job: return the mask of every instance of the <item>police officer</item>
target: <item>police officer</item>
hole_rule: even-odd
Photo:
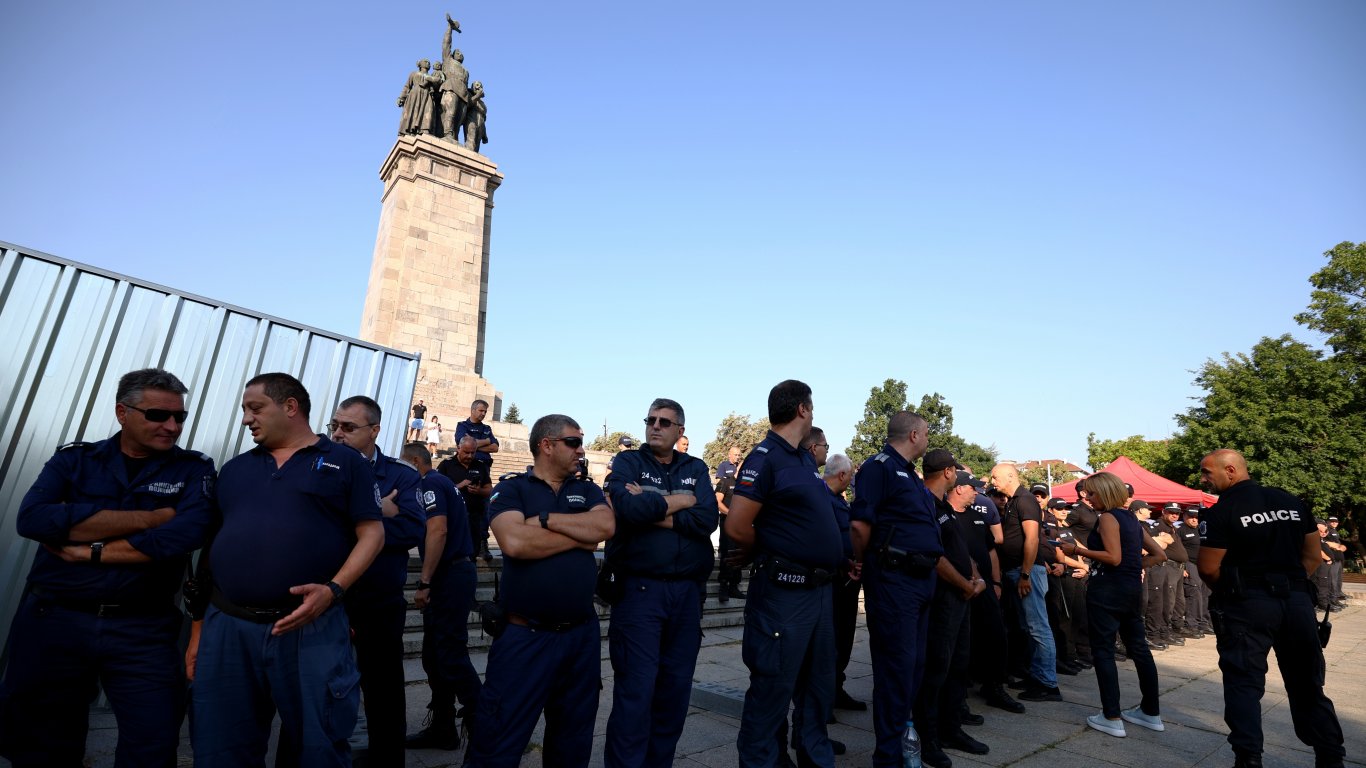
[[[8,667],[0,691],[0,753],[17,766],[80,766],[84,756],[89,706],[99,680],[108,697],[119,726],[116,766],[174,766],[184,699],[177,643],[182,618],[173,601],[185,574],[188,553],[202,546],[210,524],[214,463],[204,455],[175,446],[187,416],[184,399],[187,389],[177,377],[162,369],[143,369],[120,377],[113,410],[121,431],[98,443],[73,442],[58,449],[21,502],[17,518],[19,535],[40,542],[10,634]]]
[[[1177,641],[1170,636],[1168,621],[1171,609],[1171,594],[1168,576],[1170,572],[1164,565],[1165,561],[1151,563],[1145,567],[1143,575],[1145,624],[1146,635],[1150,649],[1158,651],[1165,650]],[[1174,539],[1174,532],[1166,527],[1160,515],[1154,516],[1154,510],[1144,500],[1134,499],[1127,507],[1133,513],[1154,542],[1165,549]]]
[[[310,430],[311,398],[301,382],[286,373],[266,373],[248,380],[242,399],[243,422],[257,446],[224,464],[218,489],[219,527],[200,563],[208,560],[209,569],[196,577],[202,589],[211,578],[211,605],[194,625],[186,660],[195,683],[191,689],[191,730],[196,766],[207,768],[259,765],[267,748],[273,713],[280,714],[281,734],[278,760],[282,765],[351,766],[349,743],[359,706],[359,674],[353,657],[343,597],[369,566],[384,544],[380,494],[370,464],[358,453]]]
[[[477,399],[471,404],[468,418],[458,423],[456,428],[455,439],[457,443],[467,435],[475,439],[476,447],[475,459],[487,463],[491,463],[491,454],[499,451],[500,445],[492,430],[491,426],[484,421],[490,405],[482,399]]]
[[[1183,588],[1185,595],[1185,636],[1190,639],[1203,639],[1212,629],[1209,624],[1208,604],[1209,590],[1200,578],[1197,566],[1200,546],[1199,519],[1199,506],[1191,506],[1184,509],[1184,524],[1178,531],[1179,537],[1188,555],[1183,582]]]
[[[881,451],[864,462],[856,477],[851,528],[856,559],[864,563],[863,577],[874,682],[875,767],[899,765],[901,735],[910,716],[924,670],[931,601],[936,583],[935,567],[943,553],[933,497],[916,474],[913,463],[926,453],[928,438],[926,420],[911,411],[902,411],[889,418],[886,442]]]
[[[385,542],[382,551],[346,595],[346,608],[352,627],[369,734],[369,749],[355,756],[381,766],[402,766],[406,733],[406,708],[403,667],[403,635],[407,604],[404,591],[410,549],[418,546],[425,536],[426,510],[435,504],[425,504],[418,472],[411,466],[383,454],[375,443],[382,428],[382,409],[372,398],[355,395],[340,402],[328,427],[333,441],[356,449],[371,465],[381,495]]]
[[[600,684],[600,627],[593,601],[598,572],[593,551],[615,532],[615,518],[600,489],[589,480],[578,478],[578,461],[584,454],[582,428],[568,416],[553,414],[538,418],[529,434],[534,463],[530,472],[506,477],[496,485],[490,501],[490,523],[503,555],[500,603],[507,624],[490,649],[484,686],[481,690],[467,761],[472,768],[517,767],[543,710],[546,720],[542,763],[570,768],[589,764]]]
[[[1344,608],[1346,604],[1346,596],[1342,589],[1345,555],[1347,547],[1342,541],[1338,530],[1339,524],[1339,517],[1331,516],[1326,519],[1328,529],[1326,538],[1331,562],[1329,567],[1331,591],[1328,602],[1335,611]]]
[[[1236,756],[1235,768],[1260,768],[1263,748],[1260,701],[1264,692],[1268,650],[1275,649],[1297,738],[1315,750],[1317,768],[1338,768],[1344,764],[1343,734],[1332,703],[1323,693],[1325,663],[1318,638],[1307,576],[1317,565],[1320,550],[1313,517],[1301,501],[1283,490],[1262,486],[1250,479],[1244,456],[1231,449],[1219,449],[1203,457],[1200,466],[1201,481],[1221,497],[1201,518],[1203,534],[1198,563],[1200,575],[1213,591],[1210,608],[1216,634],[1225,694],[1225,721],[1230,730],[1229,741]]]
[[[604,760],[607,766],[670,766],[686,719],[701,636],[701,611],[714,554],[710,538],[718,523],[718,511],[706,462],[674,449],[684,432],[684,410],[676,401],[660,397],[651,403],[645,421],[645,446],[617,454],[605,484],[616,518],[616,534],[606,546],[605,561],[616,577],[619,592],[610,614],[609,651],[614,673],[613,705],[607,725]]]
[[[829,490],[817,472],[813,457],[799,446],[812,425],[813,402],[809,385],[789,379],[773,387],[768,396],[770,430],[741,466],[725,529],[734,542],[733,563],[742,564],[753,558],[756,568],[747,598],[742,656],[751,674],[737,741],[740,766],[774,766],[779,756],[778,730],[791,704],[795,704],[793,731],[801,760],[827,768],[835,761],[825,725],[834,694],[836,653],[833,633],[831,581],[843,557],[836,520],[832,512]]]
[[[1190,562],[1189,554],[1185,547],[1181,533],[1183,527],[1181,506],[1173,501],[1163,506],[1162,521],[1170,532],[1171,540],[1163,546],[1168,559],[1162,564],[1167,572],[1166,578],[1170,585],[1171,597],[1171,610],[1166,617],[1165,632],[1171,643],[1183,645],[1186,637],[1185,626],[1186,602],[1184,584],[1186,573],[1186,567]]]
[[[855,711],[867,711],[867,703],[854,699],[844,688],[845,672],[851,657],[856,629],[859,601],[862,585],[861,577],[862,565],[854,557],[851,529],[851,510],[844,494],[854,480],[854,469],[849,458],[840,453],[828,458],[823,474],[826,483],[830,490],[832,507],[840,530],[844,562],[833,586],[834,611],[837,657],[834,708]]]
[[[476,458],[477,439],[470,435],[466,435],[458,440],[455,458],[441,461],[438,472],[451,480],[462,496],[468,514],[470,535],[477,554],[483,556],[486,562],[492,562],[492,557],[488,548],[488,528],[487,503],[492,491],[492,482],[489,463]]]
[[[455,484],[447,476],[432,470],[430,451],[422,444],[415,442],[404,445],[402,458],[416,468],[421,476],[423,502],[427,509],[426,534],[421,546],[422,566],[414,599],[423,619],[422,663],[431,691],[428,726],[407,739],[408,748],[457,749],[460,744],[456,719],[455,701],[459,700],[467,723],[471,723],[481,684],[468,654],[468,622],[473,606],[477,580],[472,540],[470,536],[465,503]]]

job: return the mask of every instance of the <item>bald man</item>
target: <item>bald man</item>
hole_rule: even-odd
[[[1203,537],[1198,556],[1198,571],[1213,592],[1209,609],[1214,624],[1224,688],[1225,721],[1231,731],[1228,739],[1236,757],[1235,768],[1261,768],[1263,745],[1260,701],[1264,693],[1268,650],[1275,649],[1297,738],[1315,750],[1317,768],[1338,768],[1344,764],[1343,734],[1332,703],[1323,693],[1324,664],[1308,577],[1320,564],[1319,536],[1312,513],[1299,499],[1280,489],[1264,487],[1250,479],[1245,457],[1232,449],[1220,449],[1205,456],[1200,463],[1201,482],[1221,497],[1202,517]]]
[[[1006,495],[1007,502],[1001,510],[1003,541],[1000,550],[1001,568],[1004,580],[1003,590],[1012,590],[1018,598],[1020,619],[1031,639],[1033,648],[1029,669],[1029,677],[1019,698],[1028,701],[1061,701],[1062,697],[1057,687],[1056,646],[1049,622],[1045,598],[1048,589],[1047,568],[1038,558],[1043,516],[1039,503],[1029,489],[1023,487],[1016,467],[1012,464],[998,464],[990,473],[991,484]]]

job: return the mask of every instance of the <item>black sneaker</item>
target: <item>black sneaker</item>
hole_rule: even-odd
[[[1025,690],[1035,684],[1033,680],[1027,676],[1007,683],[1007,687],[1012,690]]]
[[[961,725],[979,726],[984,724],[985,720],[983,716],[973,713],[965,702],[960,706],[959,719]]]
[[[922,741],[922,754],[921,756],[923,765],[932,768],[952,768],[952,760],[943,751],[939,744],[932,740],[926,739]]]
[[[1055,669],[1056,673],[1071,676],[1075,676],[1081,671],[1079,667],[1070,662],[1064,661],[1060,661],[1055,664]]]
[[[1025,712],[1026,708],[1008,694],[999,685],[991,688],[983,688],[982,695],[988,705],[1012,713],[1020,714]]]
[[[983,743],[971,737],[959,728],[956,732],[941,736],[939,743],[943,748],[952,749],[975,755],[984,755],[989,753],[989,747]]]
[[[837,709],[852,711],[866,711],[868,707],[867,703],[854,699],[845,691],[842,688],[837,690],[834,700],[833,707]]]
[[[1185,642],[1184,638],[1175,635],[1171,635],[1166,638],[1167,645],[1184,646]]]
[[[1047,702],[1059,702],[1063,701],[1061,694],[1057,687],[1048,687],[1040,685],[1036,685],[1027,689],[1020,694],[1019,698],[1026,701]]]

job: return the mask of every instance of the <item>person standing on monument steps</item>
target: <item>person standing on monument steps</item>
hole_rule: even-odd
[[[492,462],[491,454],[499,452],[499,442],[493,433],[491,426],[485,422],[489,407],[488,401],[477,399],[471,403],[468,419],[458,422],[454,439],[457,444],[467,435],[475,439],[475,458],[488,464]]]
[[[428,410],[423,400],[419,399],[418,403],[412,407],[412,419],[409,425],[408,439],[415,441],[421,439],[423,430],[425,425],[425,415]]]
[[[419,545],[425,536],[426,511],[435,505],[424,500],[418,472],[412,467],[381,452],[376,444],[381,428],[382,413],[379,405],[367,396],[353,396],[341,402],[328,425],[333,441],[354,448],[370,463],[381,496],[385,542],[380,554],[347,593],[345,603],[352,627],[369,734],[369,751],[356,754],[377,766],[402,765],[406,732],[406,708],[402,660],[404,623],[408,608],[404,593],[410,549]]]
[[[1342,768],[1345,759],[1343,733],[1332,702],[1323,693],[1325,663],[1318,635],[1308,576],[1319,566],[1320,546],[1313,515],[1299,499],[1280,489],[1262,486],[1250,478],[1245,458],[1235,450],[1219,449],[1205,456],[1200,463],[1201,481],[1220,499],[1201,516],[1203,537],[1198,557],[1198,571],[1213,592],[1210,607],[1223,682],[1228,740],[1236,756],[1235,768],[1261,768],[1263,747],[1261,700],[1264,693],[1268,650],[1275,649],[1296,737],[1314,749],[1316,768]]]
[[[605,483],[616,517],[616,533],[606,546],[605,561],[615,574],[619,592],[610,614],[609,651],[614,672],[613,704],[606,731],[605,766],[671,766],[689,707],[693,676],[701,640],[701,610],[714,556],[710,537],[718,523],[718,510],[705,462],[674,449],[684,432],[684,408],[675,401],[660,397],[651,403],[645,422],[645,446],[617,454]]]
[[[407,748],[454,750],[461,745],[455,718],[460,714],[467,725],[472,723],[481,683],[468,655],[468,623],[474,600],[477,577],[464,500],[451,479],[432,470],[430,453],[419,443],[409,443],[403,447],[402,458],[412,464],[422,477],[423,501],[428,510],[425,539],[421,546],[422,566],[415,595],[415,603],[423,618],[422,663],[431,693],[427,727],[407,739]],[[460,713],[455,708],[457,698],[462,706]]]
[[[177,377],[162,369],[144,369],[121,376],[115,394],[114,414],[121,430],[107,440],[64,444],[46,464],[20,504],[16,522],[19,535],[45,545],[36,551],[8,640],[9,661],[0,690],[0,753],[17,768],[82,765],[91,701],[100,682],[119,725],[115,767],[175,765],[184,698],[177,641],[183,618],[173,599],[184,577],[189,553],[202,546],[211,526],[214,467],[209,457],[176,446],[187,416],[184,400],[187,389]]]
[[[578,478],[579,459],[584,456],[582,428],[568,416],[553,414],[539,418],[529,431],[533,468],[499,482],[490,501],[490,523],[503,552],[500,604],[506,624],[491,646],[466,760],[470,768],[512,768],[518,766],[542,711],[546,720],[542,764],[562,768],[581,768],[590,762],[601,678],[599,621],[593,599],[597,581],[596,548],[615,533],[615,517],[600,489],[590,480]]]

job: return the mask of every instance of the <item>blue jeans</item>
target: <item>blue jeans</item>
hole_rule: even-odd
[[[1029,595],[1021,600],[1021,614],[1032,639],[1034,648],[1030,665],[1030,675],[1040,684],[1052,688],[1057,686],[1056,673],[1056,649],[1048,618],[1045,599],[1048,589],[1047,573],[1044,566],[1034,565],[1030,570],[1029,579],[1032,587]],[[1012,568],[1004,575],[1014,589],[1021,576],[1021,568]]]

